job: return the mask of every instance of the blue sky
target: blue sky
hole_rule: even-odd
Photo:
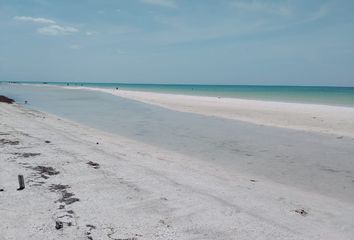
[[[354,86],[354,0],[348,0],[206,0],[59,0],[0,0],[0,81],[78,81],[101,82],[154,83],[253,84],[298,85],[331,85]]]

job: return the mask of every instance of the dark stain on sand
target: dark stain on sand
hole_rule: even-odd
[[[13,141],[6,139],[0,139],[0,144],[5,145],[18,145],[19,143],[19,141],[15,140],[17,141]]]
[[[81,200],[80,199],[75,197],[74,198],[75,194],[68,191],[69,188],[70,190],[70,186],[68,185],[57,184],[53,184],[51,185],[50,185],[49,189],[54,192],[58,192],[62,195],[61,196],[56,202],[65,203],[63,204],[69,205],[74,203]]]
[[[99,169],[100,168],[100,164],[92,161],[88,161],[90,162],[85,163],[91,166],[95,169]]]
[[[38,166],[34,167],[29,167],[32,169],[36,171],[37,171],[37,172],[42,178],[47,179],[48,179],[50,175],[51,176],[59,174],[60,172],[53,168],[54,167],[46,166]]]

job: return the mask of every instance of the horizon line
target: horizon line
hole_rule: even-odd
[[[44,84],[66,83],[79,84],[114,84],[135,85],[168,85],[181,86],[185,85],[196,86],[240,86],[248,87],[246,86],[255,87],[325,87],[332,88],[330,87],[345,88],[354,88],[354,85],[350,86],[336,85],[304,85],[286,84],[282,85],[278,84],[222,84],[200,83],[137,83],[115,82],[89,82],[77,81],[73,82],[67,81],[6,81],[0,80],[0,83],[23,83]]]

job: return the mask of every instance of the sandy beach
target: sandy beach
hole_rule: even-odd
[[[248,122],[260,125],[272,126],[292,129],[344,136],[354,137],[354,108],[346,107],[309,104],[262,101],[231,98],[225,98],[202,96],[195,96],[149,92],[121,90],[87,87],[65,87],[67,88],[88,90],[106,92],[118,96],[143,102],[178,111],[196,113],[211,116]]]
[[[218,1],[158,0],[98,1],[0,0],[0,171],[0,240],[354,240],[354,0],[334,1],[224,0]]]
[[[187,239],[354,239],[354,201],[335,197],[336,188],[342,188],[334,181],[332,187],[334,193],[331,197],[291,186],[274,182],[268,179],[236,171],[160,148],[96,130],[52,115],[27,109],[15,104],[0,103],[0,139],[1,157],[0,176],[0,216],[0,239]],[[25,175],[26,189],[17,192],[17,173]],[[354,183],[353,173],[348,169],[349,182]]]

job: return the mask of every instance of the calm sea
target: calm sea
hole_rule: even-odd
[[[48,82],[47,85],[59,85],[64,86],[68,85],[73,86],[81,86],[105,88],[117,88],[128,90],[157,92],[192,95],[225,97],[260,100],[289,102],[321,104],[332,105],[347,106],[354,107],[354,87],[334,87],[290,86],[271,86],[239,85],[190,85],[168,84],[137,84],[115,83],[96,83],[74,82]],[[43,82],[30,82],[36,84],[43,84]]]

